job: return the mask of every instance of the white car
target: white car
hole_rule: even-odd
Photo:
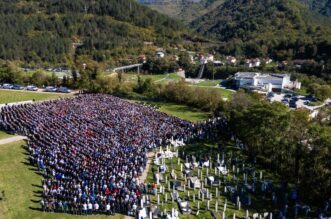
[[[71,90],[66,87],[61,87],[57,89],[57,92],[64,93],[71,93]]]
[[[13,85],[9,84],[3,84],[2,88],[5,89],[12,89],[13,87]]]
[[[30,85],[25,88],[29,91],[38,91],[38,88],[37,87],[33,85]]]
[[[55,87],[51,86],[47,86],[45,89],[46,92],[56,92],[57,90]]]

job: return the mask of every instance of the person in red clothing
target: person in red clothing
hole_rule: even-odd
[[[156,195],[157,193],[157,186],[153,181],[151,188],[152,186],[152,193]]]
[[[106,196],[109,196],[110,195],[110,191],[109,188],[106,188],[105,193]]]

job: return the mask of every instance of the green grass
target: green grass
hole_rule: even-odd
[[[131,100],[130,101],[134,102],[138,102],[143,103],[141,102],[147,103],[151,105],[157,106],[159,111],[167,114],[173,116],[183,119],[188,121],[195,122],[203,121],[209,118],[210,114],[208,112],[204,112],[198,109],[191,107],[183,105],[173,103],[165,102],[145,101]]]
[[[43,73],[45,73],[45,75],[50,76],[54,75],[52,74],[54,73],[56,77],[59,77],[68,76],[68,74],[61,72],[56,72],[46,71],[42,70]],[[24,71],[24,75],[25,74],[29,76],[31,76],[37,71]]]
[[[0,104],[1,104],[24,101],[33,100],[37,101],[53,99],[61,97],[70,96],[70,94],[59,94],[41,93],[25,91],[20,91],[4,90],[0,90]]]
[[[28,156],[24,147],[25,142],[23,141],[13,143],[4,145],[0,145],[0,197],[2,197],[0,201],[0,218],[13,219],[30,219],[34,218],[43,219],[66,219],[83,218],[80,216],[76,216],[68,214],[56,213],[49,213],[41,212],[39,203],[41,190],[41,177],[38,173],[36,168],[27,164]],[[118,215],[114,217],[107,217],[103,215],[98,215],[94,216],[82,217],[85,218],[91,218],[95,219],[108,218],[112,218],[119,219],[125,217],[122,215]],[[2,191],[4,191],[4,198],[2,195]]]
[[[1,139],[5,139],[8,138],[13,136],[3,131],[0,131],[0,141]]]
[[[206,80],[204,81],[203,81],[199,83],[198,83],[194,85],[201,86],[209,86],[213,87],[219,85],[221,81],[222,80]]]
[[[189,121],[193,122],[197,122],[205,120],[209,117],[209,114],[206,112],[202,112],[201,110],[186,106],[177,104],[169,103],[163,103],[159,105],[160,107],[159,109],[160,111],[179,118]]]
[[[201,87],[201,89],[215,89],[220,93],[221,97],[226,98],[231,98],[231,96],[235,93],[232,91],[227,89],[216,87]]]
[[[153,81],[151,82],[162,83],[167,83],[171,81],[178,81],[182,78],[175,73],[171,73],[167,74],[154,74],[156,75],[150,74],[140,74],[140,77],[143,79],[150,79]],[[134,73],[123,73],[123,77],[126,82],[137,82],[138,78],[138,75]]]

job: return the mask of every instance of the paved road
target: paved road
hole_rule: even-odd
[[[0,145],[7,144],[23,140],[25,140],[28,138],[24,136],[12,136],[14,137],[10,137],[5,139],[0,140]]]
[[[75,94],[79,92],[78,90],[75,90],[70,93],[66,93],[54,92],[45,92],[44,89],[39,89],[36,91],[19,90],[7,89],[6,89],[0,88],[0,90],[8,91],[17,92],[24,92],[39,93],[58,94],[67,95],[71,95]]]

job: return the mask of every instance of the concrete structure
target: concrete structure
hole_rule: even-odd
[[[126,66],[118,67],[111,70],[109,71],[111,72],[115,72],[117,73],[121,71],[124,72],[125,70],[134,69],[132,68],[137,68],[138,75],[140,72],[140,70],[143,65],[144,64],[140,63],[138,64],[134,64]]]
[[[301,83],[297,81],[292,82],[290,79],[290,75],[288,74],[267,74],[256,72],[239,72],[235,74],[234,78],[236,85],[237,88],[243,88],[253,90],[264,91],[268,92],[277,91],[281,91],[284,89],[300,89],[301,87]]]

